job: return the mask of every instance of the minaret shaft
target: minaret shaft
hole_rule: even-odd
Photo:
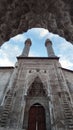
[[[31,44],[31,40],[29,39],[28,38],[25,42],[25,46],[23,50],[22,55],[24,57],[28,57],[29,52]]]
[[[52,45],[52,43],[48,38],[45,43],[45,45],[47,49],[48,57],[55,57],[55,55]]]

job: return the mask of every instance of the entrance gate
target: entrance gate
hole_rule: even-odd
[[[44,107],[39,104],[35,104],[30,108],[29,113],[28,126],[28,130],[46,130],[45,116],[45,109],[43,108]]]

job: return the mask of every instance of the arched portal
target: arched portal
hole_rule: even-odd
[[[46,130],[46,126],[45,117],[45,110],[43,106],[37,103],[38,104],[35,104],[30,108],[29,113],[28,126],[28,130]]]
[[[50,111],[49,102],[49,98],[47,94],[47,90],[44,89],[44,86],[42,82],[39,77],[36,77],[34,80],[34,81],[29,88],[27,92],[26,101],[25,110],[24,108],[23,123],[23,129],[30,130],[51,130],[51,126]]]

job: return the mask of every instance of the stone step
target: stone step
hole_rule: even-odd
[[[7,101],[10,101],[12,98],[13,97],[9,98],[8,97]]]
[[[1,127],[5,127],[6,125],[6,123],[1,123],[1,125],[0,123]]]
[[[71,111],[72,110],[68,107],[64,107],[64,109],[67,109]]]
[[[70,112],[66,113],[68,112],[64,111],[64,114],[68,116],[68,115],[71,116],[72,116],[72,113]]]
[[[7,116],[9,114],[7,113],[3,113],[3,116]]]
[[[73,130],[73,124],[68,126],[70,127],[69,128]]]
[[[3,120],[3,119],[8,117],[8,114],[4,114],[1,120]]]
[[[67,113],[73,114],[71,113],[73,112],[69,109],[64,108],[64,111]]]
[[[69,106],[69,104],[68,103],[64,103],[63,101],[63,105]]]
[[[73,119],[72,118],[68,120],[66,118],[66,121],[71,122],[73,122]]]
[[[6,107],[5,107],[4,111],[8,110],[9,111],[10,110],[10,106]]]
[[[11,108],[8,107],[3,109],[5,110],[3,111],[7,111]]]
[[[64,114],[67,115],[71,115],[72,117],[72,112],[70,111],[64,111]]]
[[[67,100],[62,98],[64,103],[65,101],[67,104],[68,101]]]
[[[13,93],[10,93],[8,96],[8,97],[13,95]]]
[[[68,100],[66,98],[67,97],[61,98],[64,100],[62,101],[68,102]]]
[[[68,103],[68,101],[63,99],[64,104],[65,103]]]
[[[63,104],[69,104],[69,102],[68,101],[64,101],[63,99]]]
[[[73,122],[70,122],[69,125],[73,127]]]
[[[7,100],[6,105],[11,104],[11,100],[9,101],[8,102]]]
[[[7,100],[12,98],[12,96],[9,96],[6,98]]]
[[[1,123],[3,123],[7,121],[7,117],[5,117],[1,119]]]
[[[64,102],[68,102],[68,100],[66,100],[66,99],[62,97],[62,98]]]
[[[72,113],[65,113],[67,112],[63,113],[66,115],[64,116],[69,116],[73,118]]]
[[[8,102],[4,105],[7,106],[11,105],[11,101],[9,102]]]
[[[11,98],[12,96],[13,95],[8,95],[7,98]]]
[[[69,109],[71,108],[67,105],[63,104],[64,108],[69,108]]]
[[[70,107],[69,104],[64,104],[63,102],[63,106],[68,107]]]
[[[66,110],[65,115],[71,115],[72,117],[72,113],[71,112],[67,112]]]
[[[6,125],[8,118],[9,113],[11,106],[12,99],[13,95],[13,92],[10,92],[7,96],[7,97],[4,108],[1,119],[0,124],[2,127],[6,126]]]
[[[10,102],[8,102],[4,105],[6,106],[11,105],[11,100]]]
[[[65,121],[67,125],[73,125],[73,121],[66,119]]]
[[[65,113],[66,116],[70,116],[73,117],[71,113]]]
[[[10,100],[7,100],[6,103],[7,103],[11,102],[11,98]]]
[[[70,113],[72,116],[72,111],[69,109],[64,109],[65,114],[66,113]]]
[[[7,118],[2,118],[1,120],[1,124],[2,123],[6,122]]]
[[[6,107],[5,106],[4,111],[9,111],[10,109],[10,107]]]
[[[3,114],[8,114],[10,112],[8,111],[4,111]]]
[[[8,119],[8,114],[7,116],[3,115],[1,119],[1,123],[3,120],[3,122]]]
[[[4,106],[10,106],[11,105],[11,101],[10,103],[8,103]]]
[[[5,111],[1,114],[3,115],[4,114],[8,114],[9,112],[10,111]]]
[[[64,107],[64,110],[69,112],[72,113],[71,109],[67,107]]]
[[[66,117],[70,117],[73,118],[73,116],[68,114],[69,115],[65,114]]]
[[[1,124],[1,127],[5,127],[5,124]]]
[[[72,119],[72,117],[67,117],[67,116],[64,118],[68,119]]]
[[[5,105],[4,108],[7,107],[11,106],[11,103],[9,103]]]
[[[12,95],[8,95],[7,97],[10,98],[8,97],[12,97]]]

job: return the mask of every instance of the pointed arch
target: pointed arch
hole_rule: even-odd
[[[50,86],[48,82],[49,78],[49,75],[47,79],[46,77],[47,76],[41,73],[40,74],[38,73],[39,74],[33,73],[33,74],[32,73],[30,77],[30,75],[26,77],[25,82],[26,87],[25,92],[26,96],[27,94],[27,92],[30,87],[33,83],[36,78],[36,77],[40,77],[39,78],[41,81],[44,87],[44,88],[47,92],[48,94],[49,92],[49,88]]]
[[[45,76],[46,75],[39,73],[41,74],[37,73],[39,74],[33,73],[32,75],[27,77],[28,79],[28,86],[30,86],[33,82],[36,77],[39,77],[42,82],[44,85],[44,87],[47,83],[47,80]]]
[[[27,95],[30,96],[47,96],[47,92],[40,78],[37,76],[34,80],[34,81],[29,88],[27,92]]]

